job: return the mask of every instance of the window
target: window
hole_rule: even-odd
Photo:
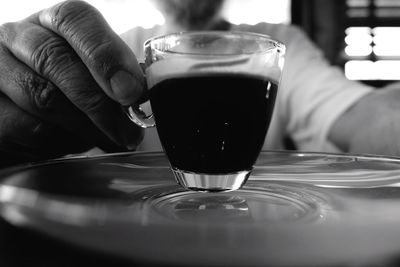
[[[400,42],[400,1],[396,0],[346,0],[347,9],[346,13],[347,19],[345,34],[345,46],[343,55],[345,62],[344,66],[346,75],[349,79],[360,80],[378,80],[385,81],[400,80]]]

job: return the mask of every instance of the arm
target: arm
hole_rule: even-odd
[[[301,30],[291,27],[275,27],[277,39],[282,39],[288,46],[278,101],[279,114],[286,120],[286,132],[293,138],[299,150],[311,151],[340,152],[342,147],[337,145],[337,140],[333,140],[329,139],[329,132],[334,122],[356,102],[360,99],[369,94],[373,89],[360,83],[346,79],[341,69],[331,65],[325,58],[323,54],[307,37]]]
[[[365,96],[355,103],[335,121],[329,133],[329,139],[344,151],[354,153],[363,153],[393,155],[400,155],[400,82],[387,88],[376,90]]]

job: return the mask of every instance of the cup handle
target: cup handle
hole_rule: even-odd
[[[155,127],[155,120],[154,122],[153,114],[147,115],[142,109],[139,105],[133,104],[135,105],[127,106],[123,107],[123,109],[130,120],[139,126],[143,128],[148,128]]]
[[[128,106],[124,106],[122,107],[124,111],[130,120],[139,126],[143,128],[148,128],[155,127],[155,122],[153,116],[153,114],[147,115],[142,109],[139,104],[135,104]],[[146,66],[144,61],[140,61],[139,64],[142,70],[143,74],[145,74],[146,73],[145,68],[146,70]]]

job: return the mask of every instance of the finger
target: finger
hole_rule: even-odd
[[[14,103],[4,96],[0,95],[0,166],[5,166],[30,161],[34,161],[58,157],[70,153],[77,153],[85,151],[89,149],[87,145],[71,134],[61,130],[54,126],[40,120],[17,107]]]
[[[98,146],[107,151],[119,151],[118,146],[97,129],[87,116],[80,112],[53,83],[34,72],[26,65],[19,61],[4,47],[0,43],[0,56],[2,64],[0,64],[0,91],[10,98],[14,103],[27,112],[34,115],[71,133],[75,133],[81,139],[86,142],[87,146]]]
[[[3,42],[14,56],[36,72],[40,76],[50,81],[58,88],[59,88],[68,99],[72,103],[89,118],[92,123],[98,128],[121,149],[135,149],[144,134],[141,129],[129,121],[129,120],[122,111],[119,104],[108,97],[101,89],[92,76],[82,61],[66,41],[49,30],[27,21],[20,21],[22,22],[11,24],[7,24],[2,27],[2,38]],[[89,126],[84,126],[85,122],[81,120],[74,121],[70,124],[64,121],[63,125],[75,125],[81,133],[88,139],[95,137],[97,135],[92,136],[93,131],[87,131]],[[71,112],[72,108],[63,109],[61,105],[52,99],[45,102],[49,103],[53,102],[51,108],[65,112]],[[28,85],[26,92],[22,92],[22,96],[11,97],[16,103],[20,103],[15,99],[20,99],[26,96],[31,99],[32,86]],[[62,118],[59,113],[53,113],[55,121]],[[70,117],[75,119],[79,117],[74,111]],[[110,151],[117,151],[109,146],[104,149]],[[46,111],[39,114],[45,118]],[[5,92],[9,95],[11,90]],[[102,145],[105,146],[105,142],[101,142]],[[21,69],[18,65],[16,69]],[[33,75],[28,73],[28,77]]]
[[[101,14],[94,8],[83,1],[66,1],[38,13],[37,17],[32,17],[32,21],[52,30],[67,40],[88,68],[96,81],[106,93],[112,98],[123,105],[128,105],[134,103],[142,94],[145,82],[141,69],[132,51],[109,26]]]

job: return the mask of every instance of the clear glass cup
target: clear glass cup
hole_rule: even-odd
[[[132,121],[144,128],[157,126],[157,131],[177,182],[188,189],[208,191],[221,191],[238,189],[245,183],[262,148],[271,119],[284,61],[285,45],[265,35],[243,32],[202,31],[177,33],[156,37],[145,42],[145,72],[152,115],[145,114],[138,105],[132,105],[127,110],[128,115]]]

